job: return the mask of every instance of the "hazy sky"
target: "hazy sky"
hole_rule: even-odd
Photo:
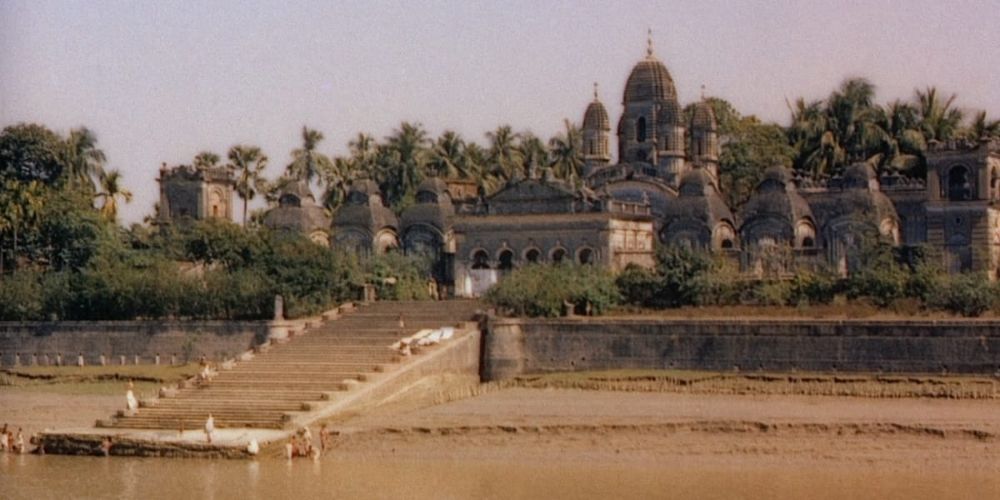
[[[187,163],[201,149],[224,154],[233,143],[256,143],[271,157],[270,176],[283,170],[305,124],[326,134],[320,150],[331,155],[345,154],[347,141],[361,130],[384,138],[403,120],[421,122],[434,136],[448,128],[484,143],[483,133],[505,123],[547,138],[561,130],[564,117],[579,122],[596,82],[614,123],[618,120],[624,83],[632,66],[644,56],[647,28],[652,28],[656,54],[669,67],[683,104],[698,99],[703,84],[709,94],[729,100],[741,112],[786,124],[786,99],[824,97],[847,76],[865,76],[877,84],[879,102],[911,97],[915,88],[930,85],[959,96],[958,106],[1000,118],[1000,7],[995,1],[716,1],[640,2],[528,1],[348,2],[240,1],[0,1],[0,127],[24,121],[42,123],[62,133],[82,124],[94,130],[112,168],[123,170],[125,184],[137,197],[121,214],[127,223],[151,214],[158,195],[155,180],[160,163]]]

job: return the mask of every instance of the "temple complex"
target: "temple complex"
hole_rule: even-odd
[[[879,175],[868,163],[856,162],[821,184],[798,176],[781,164],[768,169],[744,206],[729,207],[719,188],[720,139],[716,118],[709,103],[701,98],[686,117],[669,70],[656,56],[650,40],[645,57],[634,66],[625,83],[622,114],[617,123],[617,162],[612,157],[610,117],[595,88],[593,100],[586,105],[581,128],[584,166],[580,183],[555,178],[549,169],[531,165],[492,194],[477,193],[474,181],[429,177],[418,187],[415,202],[398,215],[385,205],[378,184],[366,178],[353,181],[344,204],[332,217],[316,204],[307,184],[287,185],[277,204],[263,218],[268,228],[301,232],[316,242],[351,249],[366,256],[396,250],[412,255],[426,255],[433,263],[435,278],[461,296],[477,296],[511,270],[530,263],[576,262],[619,270],[630,264],[653,266],[655,244],[683,246],[725,258],[749,277],[789,277],[798,270],[826,268],[845,276],[856,268],[861,246],[876,239],[904,247],[922,247],[951,272],[979,271],[996,280],[1000,266],[1000,217],[995,204],[1000,197],[1000,143],[933,142],[928,146],[926,179],[910,179],[897,174]],[[161,219],[231,217],[232,180],[225,171],[181,167],[161,170]]]

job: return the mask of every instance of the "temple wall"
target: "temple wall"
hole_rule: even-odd
[[[623,369],[689,369],[725,371],[780,370],[863,372],[956,373],[993,373],[1000,368],[1000,322],[985,320],[919,321],[823,320],[812,319],[764,320],[697,320],[601,318],[513,319],[493,317],[489,321],[484,339],[483,376],[485,380],[503,380],[517,375],[563,371]]]

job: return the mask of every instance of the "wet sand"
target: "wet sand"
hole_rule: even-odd
[[[419,398],[380,410],[339,423],[336,455],[368,460],[395,458],[451,460],[516,461],[526,456],[545,461],[672,465],[732,466],[863,467],[950,470],[991,475],[1000,471],[1000,400],[893,399],[776,395],[750,396],[512,388],[438,405],[419,408]]]
[[[83,395],[61,394],[57,392],[42,391],[26,387],[0,387],[0,427],[5,423],[15,428],[23,426],[26,437],[46,429],[85,427],[93,427],[97,419],[106,419],[116,411],[125,407],[124,392],[121,396],[98,395]]]

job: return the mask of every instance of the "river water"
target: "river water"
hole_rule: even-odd
[[[41,456],[0,454],[0,500],[60,498],[142,498],[212,499],[413,498],[418,499],[515,498],[568,499],[585,498],[698,498],[721,499],[752,498],[877,498],[881,499],[946,498],[1000,498],[1000,480],[982,473],[940,472],[921,470],[880,470],[877,464],[827,468],[776,467],[683,465],[661,466],[654,465],[539,462],[527,457],[518,463],[482,461],[346,460],[328,457],[320,461],[268,459],[256,461],[227,460]]]

